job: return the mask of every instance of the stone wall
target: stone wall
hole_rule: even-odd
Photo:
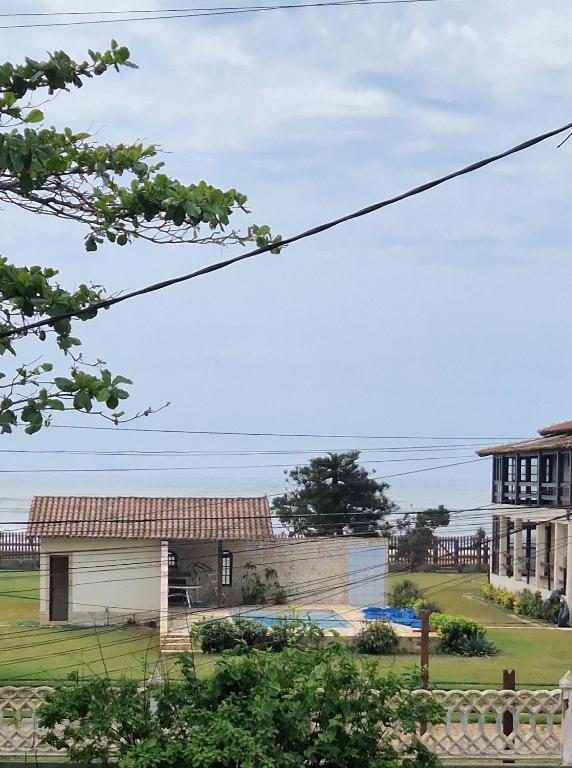
[[[322,537],[311,539],[278,539],[267,542],[253,542],[235,541],[223,542],[223,549],[233,554],[232,584],[223,588],[226,606],[242,604],[242,592],[249,563],[255,566],[258,577],[265,581],[265,569],[272,568],[277,572],[279,584],[286,589],[289,602],[309,603],[313,602],[350,603],[357,587],[367,584],[374,599],[365,601],[385,605],[386,545],[384,539],[360,540],[353,538],[339,538]],[[200,599],[205,602],[215,602],[217,581],[217,542],[170,542],[169,546],[177,565],[169,571],[171,577],[186,577],[190,584],[201,583]],[[384,565],[369,565],[366,556],[374,550]],[[360,557],[363,552],[363,565]]]

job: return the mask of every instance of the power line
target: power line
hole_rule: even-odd
[[[41,468],[19,469],[0,469],[0,474],[59,473],[113,473],[183,471],[266,469],[287,469],[297,466],[293,464],[255,464],[253,465],[230,465],[171,467],[121,467]],[[423,457],[403,459],[366,460],[359,463],[366,464],[381,464],[389,462],[418,461],[436,461],[451,458],[464,458],[456,456],[441,456],[439,457]],[[427,467],[396,475],[388,475],[384,477],[390,477],[435,469],[488,460],[488,456],[480,459],[472,459],[468,461],[457,462],[436,467]]]
[[[162,20],[250,14],[282,10],[334,7],[369,6],[393,5],[442,2],[446,0],[324,0],[320,2],[311,2],[242,7],[232,6],[208,8],[182,9],[173,9],[165,11],[134,11],[90,12],[61,13],[55,12],[47,13],[22,13],[0,14],[3,17],[30,16],[89,15],[101,15],[129,13],[150,14],[155,15],[133,16],[122,18],[108,18],[73,21],[39,22],[5,25],[0,26],[0,29],[18,29],[77,26],[103,24],[111,24],[123,22],[153,21]]]
[[[256,5],[246,6],[216,6],[212,7],[140,9],[106,10],[78,11],[45,11],[11,12],[0,12],[0,18],[19,17],[45,17],[66,16],[123,15],[128,13],[143,14],[149,14],[195,12],[205,11],[267,9],[272,10],[295,7],[308,7],[314,5],[314,3]],[[344,0],[344,2],[325,2],[315,3],[318,6],[327,5],[325,6],[344,4],[367,5],[372,4],[370,0]],[[389,2],[385,0],[385,3],[379,1],[375,4],[386,4],[424,2],[435,2],[439,0],[393,0]]]
[[[392,197],[316,226],[280,241],[280,247],[288,245],[316,235],[352,220],[360,218],[394,204],[423,193],[454,179],[474,172],[495,162],[530,148],[550,138],[572,129],[572,121],[560,127],[533,137],[500,153],[488,157]],[[0,339],[9,337],[48,325],[52,325],[61,320],[79,317],[86,313],[108,308],[116,304],[215,272],[255,256],[275,250],[278,244],[273,242],[267,245],[228,259],[213,263],[193,272],[149,285],[145,287],[97,302],[78,310],[59,314],[0,333]]]
[[[339,439],[380,440],[417,440],[434,441],[459,440],[483,442],[494,441],[516,441],[523,440],[527,438],[488,437],[432,436],[392,435],[336,434],[312,433],[261,432],[249,431],[196,430],[182,429],[169,429],[138,427],[115,427],[84,425],[51,424],[48,428],[55,429],[89,430],[100,431],[112,431],[116,433],[125,432],[175,434],[203,435],[208,436],[273,437],[296,438]]]

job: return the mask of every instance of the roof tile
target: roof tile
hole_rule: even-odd
[[[167,497],[94,497],[41,496],[33,498],[28,523],[28,534],[42,537],[137,538],[153,539],[232,540],[265,540],[273,538],[269,505],[266,497],[239,498]]]

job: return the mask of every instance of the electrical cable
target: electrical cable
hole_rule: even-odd
[[[18,29],[64,27],[100,24],[112,24],[122,22],[150,21],[218,16],[267,12],[278,10],[304,9],[311,8],[365,6],[390,5],[443,2],[446,0],[323,0],[319,2],[312,2],[281,4],[270,6],[233,7],[205,9],[198,9],[181,13],[164,13],[160,15],[106,19],[93,19],[74,21],[40,22],[6,25],[1,25],[0,29]],[[14,15],[25,15],[23,14],[10,14]]]
[[[282,247],[319,234],[349,221],[355,220],[407,199],[428,191],[454,179],[471,173],[495,162],[521,152],[549,139],[572,129],[572,121],[562,126],[531,138],[497,154],[489,156],[464,167],[410,189],[405,192],[370,205],[281,240],[279,245]],[[65,312],[0,333],[0,339],[18,335],[48,325],[52,325],[61,320],[74,318],[101,309],[105,309],[122,302],[209,274],[253,257],[276,249],[277,243],[272,242],[267,245],[230,258],[216,262],[189,273],[148,285],[142,288],[96,302],[76,311]]]

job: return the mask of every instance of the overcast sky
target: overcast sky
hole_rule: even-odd
[[[172,404],[140,426],[173,429],[444,437],[448,448],[408,454],[364,453],[374,461],[423,456],[426,460],[365,464],[382,476],[471,459],[474,439],[528,437],[541,425],[570,417],[570,333],[572,140],[559,149],[553,141],[421,196],[286,249],[278,256],[266,255],[208,277],[123,304],[78,328],[86,357],[100,357],[135,381],[130,409]],[[87,48],[104,49],[112,37],[129,47],[140,69],[108,74],[44,107],[49,121],[94,133],[101,142],[142,140],[163,146],[168,173],[188,182],[203,179],[222,187],[235,187],[248,195],[252,222],[267,223],[285,236],[408,188],[571,120],[572,20],[569,0],[445,0],[431,3],[295,10],[234,16],[2,31],[2,57],[16,62],[60,47],[81,59]],[[135,458],[2,453],[1,469],[195,467],[186,471],[0,474],[4,520],[24,509],[31,494],[74,493],[185,495],[277,493],[283,486],[283,468],[252,465],[299,463],[307,454]],[[1,211],[1,253],[17,263],[57,265],[63,286],[91,280],[116,292],[182,273],[220,257],[219,247],[136,245],[84,253],[82,227],[6,209]],[[204,437],[49,429],[32,437],[1,437],[1,450],[99,450],[253,451],[432,445],[424,441]],[[489,461],[392,478],[390,494],[403,506],[486,504],[489,500]],[[5,5],[6,10],[78,10],[77,1],[34,2]],[[83,1],[81,10],[141,7],[141,0]],[[97,419],[65,414],[58,423],[98,425]],[[50,19],[26,17],[17,21],[38,24]]]

